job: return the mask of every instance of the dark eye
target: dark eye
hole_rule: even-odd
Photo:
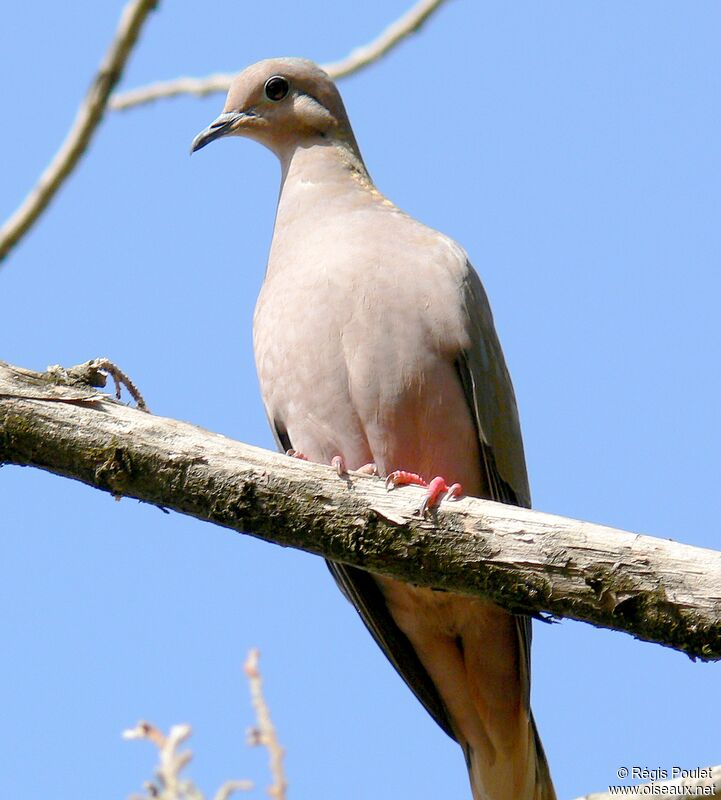
[[[286,78],[279,76],[273,76],[266,81],[264,89],[266,97],[272,101],[277,102],[285,98],[289,90],[289,83]]]

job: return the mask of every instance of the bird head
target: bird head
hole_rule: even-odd
[[[240,136],[253,139],[263,144],[280,156],[290,149],[322,143],[343,143],[358,151],[340,94],[330,77],[312,61],[298,58],[279,58],[265,60],[249,66],[232,81],[223,111],[220,116],[194,138],[190,152],[195,152],[215,140],[227,136]]]

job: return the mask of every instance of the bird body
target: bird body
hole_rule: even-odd
[[[328,463],[340,453],[351,470],[373,461],[382,475],[407,466],[422,474],[466,474],[468,478],[479,472],[478,457],[471,451],[460,465],[456,454],[441,455],[448,449],[442,441],[426,441],[422,431],[444,430],[452,442],[458,436],[476,439],[470,413],[451,414],[453,400],[462,402],[462,390],[454,371],[452,354],[468,342],[460,306],[453,321],[443,312],[459,295],[466,268],[462,250],[389,204],[369,185],[352,174],[332,147],[321,155],[303,150],[289,167],[281,193],[267,274],[257,305],[254,323],[254,345],[261,390],[271,423],[286,432],[293,447],[317,462]],[[420,275],[406,253],[409,247],[427,252],[432,269]],[[375,235],[379,222],[388,232],[381,239]],[[309,167],[304,161],[319,162]]]
[[[264,404],[279,447],[300,451],[311,460],[328,464],[338,455],[349,470],[372,462],[381,476],[409,469],[428,480],[438,474],[460,482],[468,494],[526,505],[530,502],[515,399],[484,291],[462,247],[399,210],[375,188],[363,163],[339,95],[330,79],[313,63],[297,59],[277,59],[253,65],[235,80],[223,114],[194,142],[194,150],[227,133],[250,136],[271,148],[281,160],[282,182],[267,272],[254,317],[254,350]],[[481,599],[421,588],[330,562],[331,572],[397,670],[443,729],[463,746],[475,800],[553,800],[555,795],[529,706],[530,622]]]

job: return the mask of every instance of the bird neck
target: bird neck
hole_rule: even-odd
[[[330,190],[333,194],[345,187],[351,191],[361,187],[373,190],[373,184],[354,141],[318,139],[301,144],[280,154],[282,173],[280,196],[282,204],[284,196],[301,186],[306,194],[314,186],[322,193],[326,193]]]
[[[307,249],[315,245],[308,241],[309,231],[327,230],[335,225],[336,221],[347,213],[356,213],[360,208],[387,202],[375,188],[356,148],[343,142],[319,140],[315,143],[306,142],[285,156],[281,153],[282,179],[267,274],[271,276],[280,263],[286,270],[294,261],[292,255],[301,247]]]

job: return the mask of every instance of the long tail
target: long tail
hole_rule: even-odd
[[[514,755],[513,764],[491,763],[484,763],[475,750],[467,743],[464,748],[466,755],[473,800],[556,800],[556,795],[550,774],[550,770],[532,714],[528,718],[527,735],[520,738],[525,741],[525,747],[519,740],[519,746]]]

